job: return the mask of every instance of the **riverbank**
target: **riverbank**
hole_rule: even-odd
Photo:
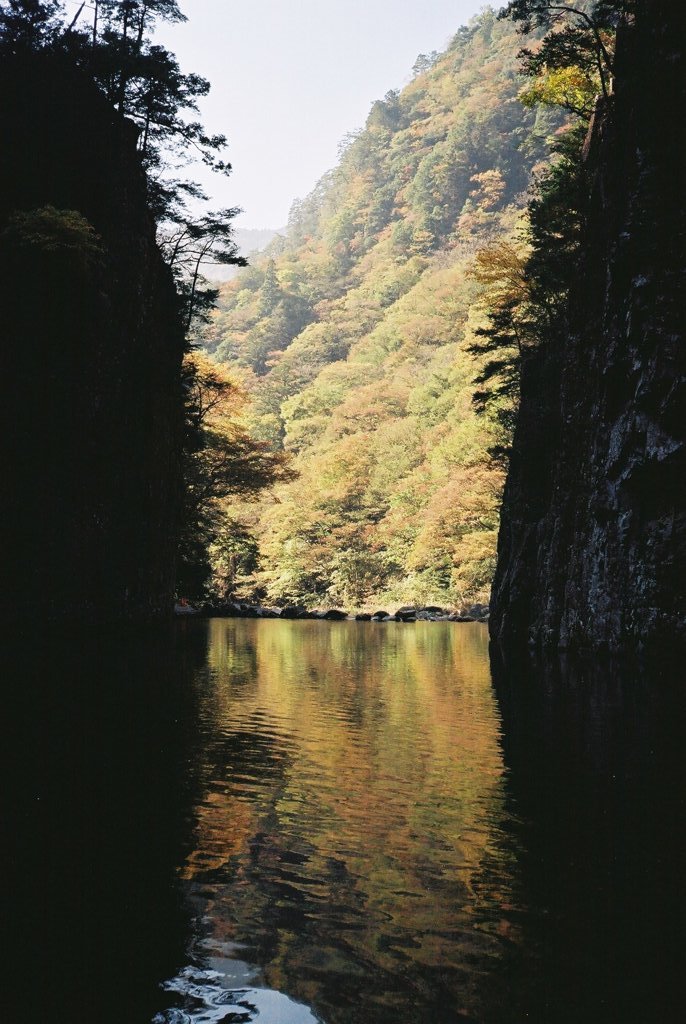
[[[409,622],[420,621],[489,622],[489,605],[477,603],[463,606],[458,609],[448,609],[433,605],[404,605],[391,612],[381,609],[372,613],[363,611],[351,612],[337,608],[310,610],[298,604],[282,607],[257,605],[241,602],[228,602],[216,605],[208,604],[197,608],[182,602],[175,605],[175,615],[199,615],[203,617],[256,618],[302,619],[373,621],[377,622],[386,621]]]

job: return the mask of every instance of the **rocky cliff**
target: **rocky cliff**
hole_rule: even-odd
[[[50,618],[152,618],[170,610],[180,489],[181,396],[179,375],[183,346],[174,285],[157,249],[133,125],[118,117],[88,79],[54,57],[37,55],[5,62],[0,73],[0,138],[0,308],[3,342],[2,434],[5,459],[2,502],[5,560],[3,594],[6,610],[16,616],[35,611]]]
[[[683,141],[685,95],[683,10],[668,0],[640,3],[635,17],[618,36],[614,97],[595,117],[584,151],[592,187],[581,260],[569,310],[570,333],[527,359],[522,370],[521,405],[502,513],[491,623],[493,639],[563,647],[666,643],[686,639],[684,590],[686,578],[686,414],[685,402]]]

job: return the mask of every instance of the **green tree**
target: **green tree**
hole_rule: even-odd
[[[220,173],[228,173],[231,168],[220,156],[226,144],[224,135],[208,135],[200,122],[191,117],[198,112],[198,100],[209,92],[209,82],[197,74],[183,74],[174,55],[163,47],[153,43],[147,34],[158,21],[172,22],[185,20],[176,3],[169,0],[145,2],[133,0],[101,0],[94,13],[93,31],[81,34],[82,60],[119,114],[133,120],[139,127],[139,148],[148,176],[151,201],[158,217],[176,219],[184,217],[186,198],[205,198],[199,186],[172,177],[170,172],[181,160],[196,159]]]
[[[535,29],[545,29],[547,33],[538,49],[522,51],[525,73],[535,76],[547,71],[575,67],[588,76],[592,69],[597,73],[597,79],[604,96],[608,98],[614,66],[614,35],[621,20],[633,7],[633,0],[591,0],[566,3],[562,0],[512,0],[500,11],[499,18],[508,18],[519,24],[522,33],[528,33]]]
[[[437,62],[439,55],[437,51],[432,51],[429,55],[421,53],[418,55],[412,68],[413,75],[416,76],[423,74],[431,70]]]
[[[475,404],[481,412],[492,411],[501,427],[501,442],[493,451],[506,459],[517,413],[521,365],[528,352],[565,333],[567,301],[574,277],[588,203],[588,181],[581,153],[597,84],[608,97],[614,47],[614,33],[630,3],[605,0],[577,5],[537,0],[512,0],[500,15],[518,22],[523,32],[544,28],[548,30],[538,49],[521,51],[525,71],[534,81],[519,95],[526,105],[558,105],[577,118],[558,138],[552,148],[555,158],[540,179],[529,203],[527,230],[529,253],[524,260],[511,247],[496,246],[478,255],[473,275],[484,288],[489,325],[478,329],[470,352],[486,358],[476,378]]]
[[[500,428],[498,442],[491,452],[499,461],[507,456],[519,398],[519,381],[522,357],[526,348],[535,343],[535,317],[526,270],[526,252],[511,242],[499,242],[478,251],[471,274],[483,289],[480,302],[487,314],[488,326],[474,329],[475,339],[468,347],[468,351],[480,357],[481,366],[474,381],[478,388],[474,393],[473,400],[479,412],[491,412]]]
[[[121,114],[130,114],[136,107],[136,98],[131,95],[141,77],[142,62],[147,50],[146,32],[152,29],[156,21],[179,22],[187,20],[179,9],[176,0],[94,0],[92,41],[93,61],[97,65],[97,57],[102,55],[111,56],[111,51],[115,51],[114,60],[105,59],[104,64],[110,72],[106,80],[111,99]],[[99,54],[99,45],[103,53]]]
[[[567,300],[575,272],[588,198],[586,174],[580,155],[584,131],[579,127],[569,130],[554,144],[557,159],[541,177],[528,206],[527,230],[528,254],[524,257],[521,250],[507,243],[485,249],[477,255],[473,276],[484,288],[483,302],[487,311],[488,326],[477,329],[469,351],[485,359],[475,379],[474,403],[479,411],[491,414],[499,425],[499,439],[490,451],[498,461],[507,461],[518,408],[521,366],[528,353],[548,343],[566,329]]]
[[[0,52],[8,54],[35,50],[52,43],[62,28],[60,18],[63,14],[63,5],[57,0],[3,0],[0,4]]]
[[[264,276],[260,291],[260,305],[259,310],[260,316],[269,316],[274,312],[282,296],[281,288],[279,282],[276,270],[276,265],[274,259],[269,259],[264,270]]]
[[[176,279],[177,287],[183,303],[186,332],[190,332],[194,322],[207,322],[209,311],[215,306],[218,290],[208,286],[204,276],[208,268],[220,265],[231,265],[246,266],[248,262],[238,254],[238,247],[232,236],[232,220],[240,211],[234,207],[212,213],[207,213],[195,219],[183,218],[164,226],[157,237],[161,250]]]

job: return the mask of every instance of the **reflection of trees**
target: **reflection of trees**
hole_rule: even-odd
[[[433,1014],[455,1011],[455,993],[464,986],[474,963],[499,955],[499,906],[508,903],[509,864],[499,870],[499,829],[503,811],[502,772],[498,717],[490,686],[484,629],[430,624],[375,626],[353,623],[224,621],[211,623],[211,683],[204,712],[209,729],[204,768],[208,793],[198,809],[198,846],[186,864],[186,875],[205,891],[214,939],[249,943],[269,983],[321,1008],[327,1020],[390,1019],[418,995]]]

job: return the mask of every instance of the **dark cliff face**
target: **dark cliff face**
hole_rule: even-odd
[[[684,642],[686,635],[684,590],[686,585],[686,429],[684,321],[686,286],[684,271],[683,133],[685,96],[683,12],[666,0],[640,4],[634,24],[624,27],[618,39],[615,93],[610,108],[598,112],[585,148],[592,189],[579,273],[569,307],[570,334],[529,358],[523,367],[521,407],[504,499],[491,621],[492,637],[506,643],[526,642],[560,647]]]
[[[3,483],[4,603],[12,615],[36,612],[52,617],[153,617],[170,611],[180,491],[181,396],[180,372],[183,344],[174,285],[155,244],[133,126],[118,118],[88,80],[56,60],[35,55],[25,60],[7,61],[0,72],[0,308],[3,361],[3,439],[6,456]]]

